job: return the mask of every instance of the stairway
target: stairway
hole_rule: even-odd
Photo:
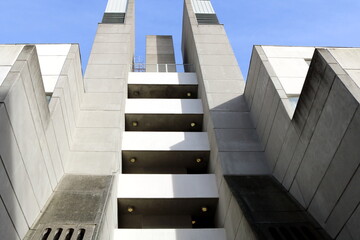
[[[207,132],[202,132],[203,126],[203,112],[201,99],[197,99],[197,81],[195,73],[155,73],[143,72],[141,73],[130,73],[128,81],[128,96],[125,109],[125,131],[123,135],[122,150],[122,174],[119,175],[117,196],[118,202],[118,229],[115,230],[114,239],[214,239],[221,240],[226,238],[224,229],[214,228],[214,217],[219,197],[216,182],[215,175],[207,173],[210,151]]]

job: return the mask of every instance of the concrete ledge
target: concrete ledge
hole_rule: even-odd
[[[122,150],[138,150],[161,151],[169,150],[172,151],[206,151],[210,150],[207,133],[203,132],[124,132],[122,146]]]
[[[167,84],[165,85],[179,85],[177,84],[186,85],[197,85],[197,81],[196,74],[194,73],[153,73],[145,72],[147,73],[135,72],[130,72],[129,75],[128,80],[128,84],[145,84],[150,85],[154,84],[161,85]]]
[[[225,230],[221,228],[222,229],[116,229],[114,233],[114,240],[126,239],[129,240],[136,240],[140,239],[145,240],[154,240],[152,239],[161,240],[200,240],[204,239],[209,240],[226,240]]]
[[[214,174],[194,174],[190,175],[184,174],[123,174],[119,176],[118,187],[118,198],[195,198],[218,198],[218,193]]]
[[[127,99],[126,104],[125,113],[140,114],[198,114],[202,114],[203,112],[202,103],[200,99]]]

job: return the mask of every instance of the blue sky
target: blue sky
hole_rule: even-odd
[[[211,0],[221,23],[225,24],[225,28],[241,68],[245,76],[247,72],[253,45],[327,46],[360,47],[360,0],[343,0],[339,1],[323,0],[225,0]],[[83,69],[86,66],[97,27],[97,23],[101,21],[107,0],[0,0],[0,43],[79,43],[82,55]],[[183,0],[136,0],[136,56],[144,56],[145,48],[145,35],[152,35],[161,34],[174,36],[177,61],[181,64],[181,55],[180,48]]]

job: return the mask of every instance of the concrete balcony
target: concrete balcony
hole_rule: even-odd
[[[128,82],[128,97],[131,98],[183,98],[187,99],[192,98],[197,98],[197,79],[195,73],[158,73],[138,72],[129,73]]]
[[[207,133],[203,132],[124,132],[122,144],[122,172],[125,173],[202,173],[206,171],[209,159],[210,149]]]
[[[187,175],[185,174],[155,174],[151,175],[147,174],[124,174],[119,176],[118,185],[118,204],[119,228],[181,228],[204,227],[213,227],[213,221],[219,197],[214,174]]]
[[[202,102],[198,99],[127,99],[125,111],[125,130],[128,131],[202,131],[203,113]]]
[[[208,240],[226,240],[226,237],[224,229],[117,229],[114,233],[114,240],[126,239],[129,240],[203,240],[201,239]]]

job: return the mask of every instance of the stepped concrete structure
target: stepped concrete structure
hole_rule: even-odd
[[[6,240],[101,240],[142,239],[186,240],[303,239],[322,239],[355,240],[360,238],[360,169],[360,109],[360,48],[289,47],[281,46],[254,46],[248,76],[245,82],[224,29],[209,0],[185,0],[183,12],[182,46],[174,46],[171,36],[147,36],[146,64],[138,66],[134,62],[134,0],[109,0],[104,16],[98,28],[86,71],[82,76],[79,47],[75,44],[46,44],[0,45],[0,238]],[[175,65],[174,48],[182,48],[184,64]]]

